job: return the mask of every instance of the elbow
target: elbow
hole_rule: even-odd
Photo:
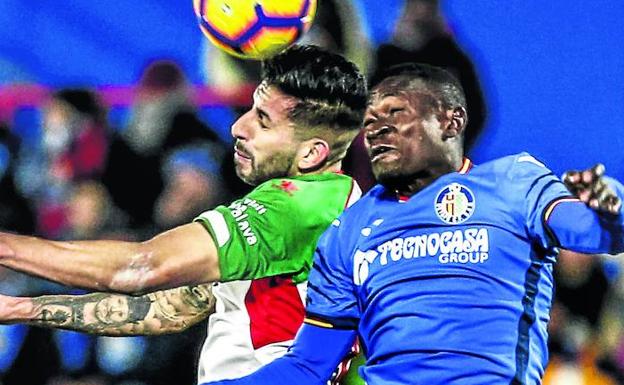
[[[147,250],[142,243],[135,255],[131,257],[129,261],[126,265],[118,267],[113,273],[111,277],[107,277],[108,285],[108,290],[121,293],[133,295],[140,295],[157,290],[168,280],[168,274],[162,267],[155,256],[155,252]]]
[[[121,269],[115,273],[107,287],[106,291],[114,292],[131,295],[142,295],[156,290],[160,287],[155,283],[161,280],[157,278],[159,274],[155,271],[150,269],[146,269],[140,272],[132,269]]]

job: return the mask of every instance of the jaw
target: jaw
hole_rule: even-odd
[[[398,180],[402,179],[402,175],[400,165],[397,163],[382,163],[377,162],[372,165],[372,170],[376,180],[383,184],[387,184],[385,183],[391,181],[394,186]]]
[[[236,176],[237,175],[239,179],[240,179],[247,184],[251,185],[255,185],[254,179],[253,176],[253,171],[250,165],[248,166],[244,166],[237,163],[235,165]]]
[[[391,150],[376,155],[371,157],[371,164],[373,171],[376,176],[379,175],[381,176],[388,173],[396,173],[401,169],[401,164],[402,154],[396,150]]]

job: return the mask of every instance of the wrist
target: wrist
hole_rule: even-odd
[[[5,233],[0,233],[0,260],[1,260],[7,257],[11,257],[15,255],[15,251],[13,249],[10,245],[10,240],[11,234]]]
[[[23,322],[27,322],[35,320],[33,313],[34,305],[31,298],[25,297],[10,297],[10,302],[9,306],[11,310],[9,313],[9,317],[8,321],[12,323]]]
[[[30,320],[28,316],[32,311],[33,306],[32,301],[28,298],[13,297],[0,295],[0,323],[5,324],[9,324],[27,321]]]

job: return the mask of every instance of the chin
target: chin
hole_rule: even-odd
[[[236,170],[237,177],[243,181],[245,183],[254,186],[256,185],[252,177],[251,173],[246,173],[237,167]]]
[[[377,182],[389,188],[394,188],[402,182],[404,183],[404,176],[396,171],[398,170],[391,170],[386,169],[382,170],[373,170],[373,173]]]

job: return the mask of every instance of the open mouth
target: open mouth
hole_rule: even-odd
[[[372,161],[382,157],[387,153],[391,151],[396,150],[394,147],[386,145],[376,145],[370,148],[370,157]]]

